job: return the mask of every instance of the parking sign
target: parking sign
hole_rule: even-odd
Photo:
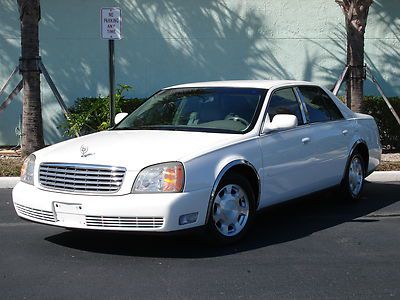
[[[118,7],[107,7],[105,8],[101,8],[100,18],[101,28],[101,35],[103,39],[107,39],[111,40],[120,39],[122,38],[121,33],[122,26],[122,22],[121,9]]]

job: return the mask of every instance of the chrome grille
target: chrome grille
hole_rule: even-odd
[[[41,163],[39,170],[39,181],[42,186],[51,189],[73,192],[92,193],[113,193],[118,192],[122,184],[126,169],[121,167],[79,164],[51,163]]]
[[[51,222],[55,222],[56,220],[55,221],[54,213],[50,211],[35,209],[18,204],[15,204],[18,213],[21,215],[35,219],[40,220]]]
[[[86,225],[90,227],[108,227],[131,228],[161,228],[164,223],[164,219],[161,217],[117,217],[95,216],[86,216]]]

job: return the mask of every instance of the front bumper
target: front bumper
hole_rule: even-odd
[[[34,186],[20,182],[13,188],[13,201],[17,214],[22,218],[45,224],[69,228],[91,229],[98,230],[136,231],[151,232],[166,232],[187,229],[204,225],[209,202],[210,190],[206,189],[184,193],[144,194],[110,195],[81,195],[41,190]],[[196,222],[184,225],[179,225],[179,217],[183,215],[198,212],[198,217]]]

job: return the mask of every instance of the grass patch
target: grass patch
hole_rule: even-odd
[[[20,176],[20,171],[23,160],[19,157],[8,157],[4,158],[0,158],[0,177],[5,177]]]
[[[378,166],[377,171],[400,171],[400,161],[382,161],[380,165]]]

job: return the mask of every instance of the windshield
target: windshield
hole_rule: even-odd
[[[254,125],[263,100],[266,90],[249,88],[183,88],[179,89],[172,89],[162,90],[150,98],[141,106],[113,128],[117,130],[142,129],[183,130],[242,133],[249,131]]]

